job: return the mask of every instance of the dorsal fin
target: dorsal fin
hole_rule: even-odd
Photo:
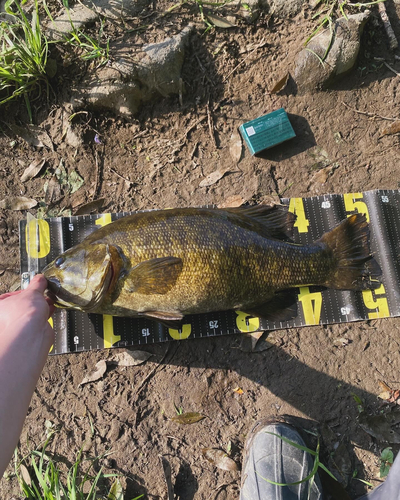
[[[276,205],[259,205],[246,207],[226,208],[224,210],[233,214],[250,218],[260,223],[266,236],[278,239],[291,239],[293,234],[293,227],[296,217],[293,213],[289,212],[287,206],[274,204]]]

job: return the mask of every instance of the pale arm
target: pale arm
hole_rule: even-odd
[[[0,296],[0,478],[2,477],[16,447],[33,392],[54,339],[54,333],[48,321],[49,316],[54,311],[50,300],[42,296],[48,283],[42,274],[34,277],[29,286],[26,290]]]

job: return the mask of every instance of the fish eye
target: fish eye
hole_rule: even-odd
[[[58,257],[55,262],[55,264],[54,262],[55,267],[59,268],[65,261],[66,260],[62,257]]]

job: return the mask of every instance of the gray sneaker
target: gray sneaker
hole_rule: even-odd
[[[248,436],[246,443],[243,463],[242,480],[240,500],[323,500],[323,493],[317,473],[311,480],[296,485],[290,484],[300,481],[308,476],[313,468],[313,456],[282,440],[279,435],[302,446],[306,446],[299,433],[291,426],[284,423],[270,421],[257,422]],[[265,480],[273,481],[288,486],[279,486]]]

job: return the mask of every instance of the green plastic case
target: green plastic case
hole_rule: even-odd
[[[254,155],[290,139],[296,136],[285,110],[282,108],[263,116],[240,125],[239,130],[252,155]]]

